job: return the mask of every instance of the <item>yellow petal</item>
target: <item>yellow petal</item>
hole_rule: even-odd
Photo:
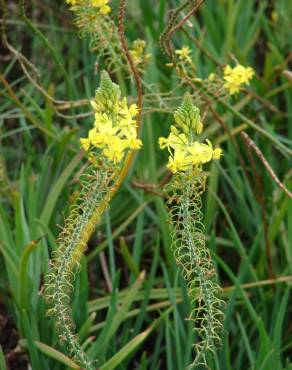
[[[213,154],[212,156],[214,160],[219,160],[222,155],[223,155],[222,150],[221,148],[217,148],[213,150]]]
[[[85,151],[88,151],[90,147],[90,140],[87,138],[80,138],[80,142]]]

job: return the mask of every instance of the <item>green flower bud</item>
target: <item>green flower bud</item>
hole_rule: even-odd
[[[177,110],[174,115],[175,122],[176,122],[178,126],[182,128],[182,130],[186,133],[190,133],[188,132],[192,131],[196,134],[200,134],[202,130],[202,126],[199,109],[195,106],[194,106],[192,102],[191,97],[188,93],[184,99],[182,104]]]
[[[201,122],[199,122],[196,129],[197,130],[197,134],[200,135],[203,129],[203,123]]]
[[[95,97],[96,103],[108,108],[110,110],[114,109],[113,108],[117,103],[120,98],[121,94],[120,87],[112,81],[107,72],[102,70],[101,75],[101,81],[100,86],[96,91]]]

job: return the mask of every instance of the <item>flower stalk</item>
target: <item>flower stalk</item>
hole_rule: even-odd
[[[169,199],[167,203],[169,219],[172,229],[172,251],[177,264],[181,268],[184,279],[187,285],[191,306],[191,311],[188,319],[194,322],[198,340],[195,345],[196,355],[194,362],[187,368],[192,369],[200,365],[207,366],[207,354],[215,352],[217,346],[220,342],[220,334],[224,316],[221,310],[223,302],[219,297],[221,289],[217,281],[217,276],[215,266],[211,258],[209,250],[205,243],[204,228],[201,209],[202,205],[201,196],[205,189],[206,177],[202,166],[213,159],[218,160],[222,154],[221,148],[213,149],[210,141],[205,144],[199,142],[198,135],[203,131],[203,125],[200,118],[200,112],[192,103],[190,97],[186,96],[181,107],[175,112],[174,117],[176,125],[171,127],[171,132],[168,138],[160,138],[159,142],[162,149],[167,148],[170,152],[168,167],[173,174],[172,178],[168,186]]]
[[[58,247],[53,256],[52,266],[49,273],[45,289],[45,298],[50,307],[48,314],[56,318],[56,325],[60,339],[66,346],[75,361],[87,370],[94,370],[96,366],[94,361],[87,356],[74,333],[75,325],[72,318],[72,313],[70,305],[70,292],[72,291],[75,274],[90,237],[108,206],[113,195],[121,183],[121,174],[126,157],[134,150],[139,148],[142,144],[137,136],[135,116],[137,112],[134,104],[129,107],[125,98],[122,99],[119,86],[113,83],[107,73],[103,72],[101,78],[101,84],[92,103],[95,113],[95,120],[93,128],[89,132],[88,137],[81,139],[81,144],[85,150],[91,163],[80,178],[81,189],[78,197],[71,209],[70,215],[66,218],[64,227],[57,241]]]

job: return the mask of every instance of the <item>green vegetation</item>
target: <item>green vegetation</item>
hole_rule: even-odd
[[[291,369],[292,337],[291,315],[292,245],[291,157],[292,149],[291,30],[292,2],[285,0],[271,1],[239,0],[201,1],[131,0],[126,5],[124,19],[119,0],[110,0],[111,13],[107,7],[98,10],[71,8],[68,4],[56,1],[8,2],[0,0],[1,17],[0,128],[0,370],[14,369],[51,370],[81,369],[82,358],[74,357],[66,346],[69,339],[59,343],[60,325],[56,328],[55,319],[47,316],[48,307],[43,295],[52,259],[62,273],[57,285],[67,293],[61,303],[69,303],[73,321],[66,316],[65,320],[78,338],[87,357],[96,361],[97,369],[154,369],[182,370],[195,361],[195,349],[206,329],[190,316],[199,301],[201,284],[197,273],[182,274],[179,255],[180,244],[172,241],[175,231],[169,221],[168,211],[179,224],[177,237],[199,244],[205,233],[208,250],[203,253],[212,274],[215,266],[222,293],[215,282],[216,299],[225,301],[223,329],[219,347],[205,354],[208,367],[213,370],[274,370]],[[144,104],[137,116],[143,148],[126,157],[116,188],[112,182],[106,184],[111,194],[110,208],[102,207],[102,217],[85,248],[83,239],[79,256],[71,255],[70,265],[59,268],[63,250],[56,251],[73,203],[79,203],[84,173],[93,189],[99,189],[106,171],[112,172],[110,166],[100,172],[88,166],[88,158],[81,149],[80,138],[86,138],[94,120],[93,110],[90,103],[100,82],[100,72],[104,69],[108,71],[130,103]],[[222,147],[223,155],[219,161],[207,161],[202,176],[193,179],[168,171],[168,153],[159,149],[158,138],[167,138],[174,121],[173,114],[181,104],[186,93],[200,110],[204,129],[196,129],[201,143],[209,138],[215,148]],[[225,79],[233,73],[225,65],[246,67],[242,81]],[[202,214],[202,226],[191,234],[183,225],[199,222]],[[185,263],[200,262],[200,255],[195,255]],[[105,188],[92,197],[99,203]],[[92,211],[94,203],[88,202],[86,206]],[[129,45],[128,57],[123,43]],[[124,23],[125,39],[121,38]]]

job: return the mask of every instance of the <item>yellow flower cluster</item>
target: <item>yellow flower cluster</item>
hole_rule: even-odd
[[[94,127],[90,130],[87,138],[80,138],[81,145],[88,152],[92,147],[100,149],[103,156],[113,163],[118,164],[124,157],[125,153],[129,150],[134,150],[139,149],[142,145],[141,140],[137,138],[136,121],[134,117],[139,113],[135,104],[128,106],[126,98],[121,98],[121,94],[119,86],[113,83],[106,72],[102,72],[101,86],[97,90],[95,100],[92,101],[91,104],[95,112],[95,118]]]
[[[252,78],[254,74],[254,70],[250,67],[245,68],[245,67],[239,64],[237,66],[233,68],[228,65],[225,67],[224,72],[224,78],[225,82],[224,87],[228,90],[230,95],[232,95],[238,93],[241,86],[245,84],[249,85],[249,83]]]
[[[195,138],[202,132],[203,126],[201,121],[199,109],[193,105],[189,96],[186,96],[181,107],[175,112],[174,116],[175,122],[178,128],[173,125],[171,127],[171,132],[167,138],[162,137],[158,139],[161,150],[167,148],[170,154],[169,160],[167,166],[170,171],[174,173],[178,171],[187,171],[195,168],[199,168],[204,164],[214,159],[216,160],[220,158],[222,154],[222,150],[219,148],[213,149],[211,142],[206,140],[207,143],[201,143]]]
[[[191,49],[187,46],[183,46],[182,49],[179,49],[175,50],[175,54],[178,55],[180,60],[183,61],[190,63],[192,62],[190,57],[191,51]]]
[[[108,4],[109,0],[92,0],[88,1],[84,0],[66,0],[66,3],[73,6],[80,5],[90,5],[94,8],[98,8],[100,14],[103,15],[110,13],[111,9],[109,5]]]
[[[109,13],[110,13],[111,9],[108,4],[109,0],[91,0],[92,6],[98,8],[99,8],[99,10],[100,14],[105,15]]]
[[[145,54],[145,51],[146,43],[144,40],[138,39],[133,42],[132,48],[130,51],[130,53],[135,64],[137,65],[143,63],[147,63],[149,60],[151,56],[151,54]]]

